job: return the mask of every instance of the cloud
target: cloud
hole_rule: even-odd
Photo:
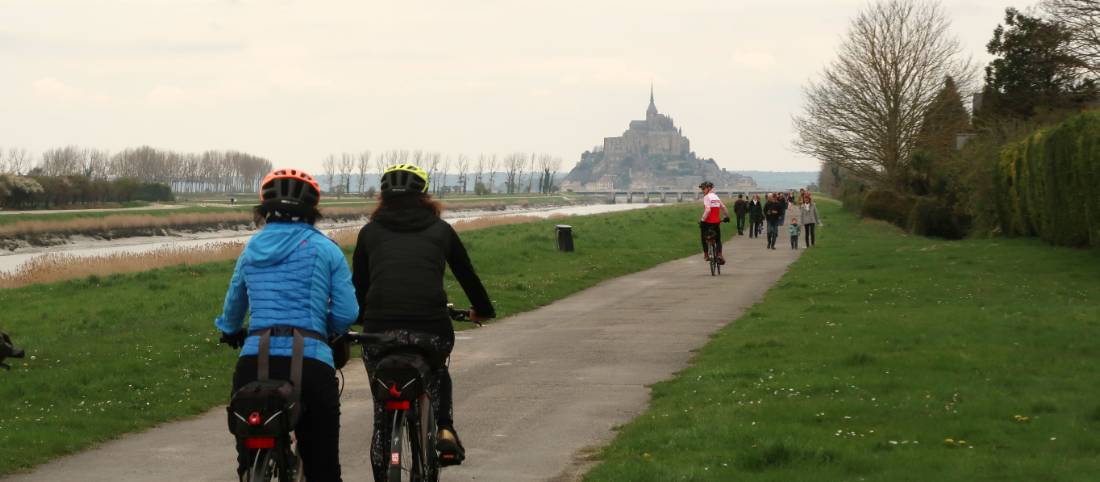
[[[737,51],[732,56],[732,60],[735,65],[741,67],[758,72],[766,72],[772,69],[776,63],[775,57],[771,54],[766,52],[750,51]]]
[[[89,92],[83,89],[69,85],[53,77],[45,77],[33,81],[31,85],[34,95],[40,98],[51,101],[64,104],[104,104],[110,101],[108,97],[101,94]]]

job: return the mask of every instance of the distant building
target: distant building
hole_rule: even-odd
[[[562,188],[577,191],[602,191],[636,189],[693,189],[704,179],[713,181],[719,189],[748,190],[756,187],[753,179],[721,169],[713,159],[700,159],[691,151],[690,142],[675,125],[671,118],[658,112],[652,90],[645,120],[633,120],[622,136],[604,138],[603,145],[581,155],[581,160],[563,182]]]

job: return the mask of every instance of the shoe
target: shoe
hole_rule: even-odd
[[[704,260],[705,262],[709,262],[710,260],[709,254],[705,253],[704,254]]]
[[[444,467],[448,466],[459,465],[464,461],[464,449],[453,427],[441,427],[439,430],[436,448],[439,453],[439,458],[440,466]]]

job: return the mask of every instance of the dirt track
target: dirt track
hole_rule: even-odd
[[[613,438],[613,428],[630,420],[644,409],[648,398],[647,385],[670,377],[688,362],[692,350],[703,345],[709,335],[740,315],[776,281],[801,251],[763,249],[763,241],[741,238],[727,244],[726,274],[711,278],[700,256],[670,262],[646,271],[607,282],[537,310],[522,314],[484,328],[459,333],[451,367],[455,384],[456,424],[468,451],[468,464],[444,470],[442,480],[514,481],[521,480],[573,480],[586,469],[585,454]],[[192,420],[161,426],[40,467],[36,471],[2,480],[9,482],[66,480],[134,482],[150,480],[233,481],[235,458],[222,407]],[[341,456],[345,481],[371,480],[367,448],[371,423],[369,391],[361,364],[354,361],[344,370],[346,378],[342,410]]]

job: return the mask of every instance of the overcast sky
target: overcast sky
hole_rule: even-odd
[[[631,119],[643,119],[652,81],[659,110],[673,117],[700,156],[713,157],[726,169],[817,170],[817,162],[791,152],[791,116],[800,110],[802,86],[831,60],[850,19],[865,1],[751,0],[576,0],[318,1],[266,0],[0,0],[0,146],[20,146],[38,154],[50,147],[72,144],[116,150],[145,144],[182,151],[236,149],[267,157],[277,164],[317,168],[328,153],[403,148],[458,153],[548,152],[572,166],[581,152],[623,132]],[[1035,2],[1006,0],[948,0],[943,2],[966,49],[985,64],[984,46],[1007,6],[1025,8]]]

